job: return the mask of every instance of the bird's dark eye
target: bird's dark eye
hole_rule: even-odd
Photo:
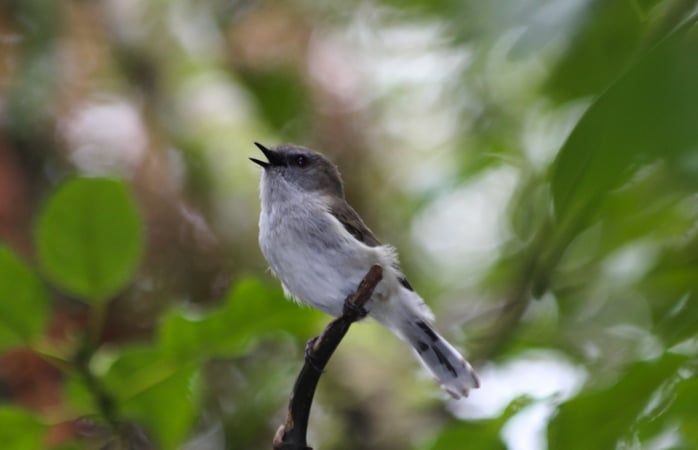
[[[302,155],[298,155],[295,159],[295,162],[298,167],[303,167],[307,165],[308,161],[306,157]]]

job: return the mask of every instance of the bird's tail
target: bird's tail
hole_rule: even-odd
[[[433,329],[432,325],[421,319],[405,320],[399,328],[399,332],[405,340],[409,342],[414,349],[421,362],[438,381],[443,389],[455,398],[468,395],[468,390],[478,388],[479,384],[478,378],[472,367],[455,348]]]

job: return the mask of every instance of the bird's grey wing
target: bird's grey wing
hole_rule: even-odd
[[[364,223],[358,214],[347,202],[342,199],[332,198],[329,203],[329,213],[333,215],[354,238],[370,247],[376,247],[382,245],[369,228]],[[414,290],[396,263],[393,268],[399,273],[399,280],[403,287],[411,291]]]
[[[364,223],[358,214],[346,201],[338,199],[330,200],[329,211],[343,226],[354,238],[370,247],[376,247],[382,245],[369,228]]]

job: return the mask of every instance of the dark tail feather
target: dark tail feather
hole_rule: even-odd
[[[468,395],[468,390],[478,388],[479,384],[478,377],[471,366],[452,345],[441,336],[426,322],[422,320],[406,322],[401,331],[404,337],[412,346],[423,364],[438,381],[444,390],[455,398]]]

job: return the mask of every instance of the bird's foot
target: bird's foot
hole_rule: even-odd
[[[343,315],[349,317],[353,320],[358,320],[362,319],[367,316],[368,312],[363,306],[358,306],[353,302],[351,297],[347,297],[344,302],[343,309]]]

